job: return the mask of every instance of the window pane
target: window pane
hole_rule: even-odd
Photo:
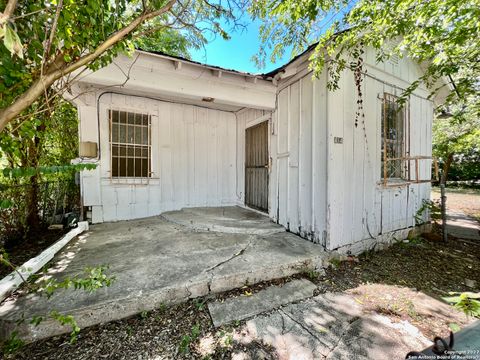
[[[126,142],[126,126],[124,125],[119,125],[119,133],[118,142]]]
[[[120,112],[120,123],[125,124],[126,124],[126,112]]]
[[[142,175],[142,168],[141,170],[142,164],[142,160],[140,159],[136,159],[135,164],[135,176],[137,177],[141,177]]]
[[[127,143],[134,143],[134,127],[130,126],[129,125],[128,130]]]
[[[142,138],[141,140],[142,132],[142,128],[138,126],[136,126],[135,129],[135,144],[142,144]]]
[[[127,176],[129,177],[133,177],[135,175],[134,170],[134,159],[132,158],[128,158],[127,161]]]
[[[118,123],[119,119],[119,112],[117,111],[111,110],[110,113],[111,119],[113,124],[114,123]]]
[[[143,115],[144,114],[135,114],[135,124],[138,125],[142,125]]]
[[[151,175],[148,172],[148,168],[149,160],[147,159],[143,159],[141,160],[142,164],[142,177],[148,177]]]
[[[112,123],[111,134],[112,143],[113,142],[118,142],[119,140],[119,125],[115,123]]]
[[[116,157],[112,157],[112,166],[111,173],[113,177],[117,177],[119,176],[118,169],[118,158]]]
[[[135,114],[133,113],[128,113],[128,124],[135,124]]]
[[[125,177],[126,175],[126,163],[127,159],[125,158],[119,158],[119,172],[118,176],[121,177]]]

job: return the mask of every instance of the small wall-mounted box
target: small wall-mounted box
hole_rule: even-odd
[[[79,156],[82,158],[96,158],[98,155],[98,147],[96,142],[80,142]]]

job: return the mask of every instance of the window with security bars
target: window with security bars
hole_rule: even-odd
[[[390,94],[385,93],[383,98],[382,109],[382,167],[381,169],[382,179],[408,179],[408,161],[405,161],[406,147],[405,135],[406,124],[405,107],[400,106],[397,97]]]
[[[151,136],[150,132],[151,126],[151,116],[146,114],[137,113],[113,110],[109,110],[110,126],[111,165],[111,174],[112,178],[149,178],[151,173]]]

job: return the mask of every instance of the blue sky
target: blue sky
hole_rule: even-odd
[[[250,58],[258,51],[260,44],[258,31],[260,23],[257,21],[252,22],[246,19],[248,22],[247,27],[241,32],[229,32],[231,39],[226,41],[218,37],[206,45],[204,49],[197,50],[193,49],[190,52],[193,60],[203,63],[246,72],[259,73],[267,72],[276,68],[282,65],[288,61],[290,56],[290,52],[286,52],[283,58],[275,64],[270,63],[268,58],[265,69],[258,69]]]
[[[269,58],[266,59],[266,67],[259,70],[251,59],[257,52],[260,46],[259,35],[259,29],[261,21],[257,20],[253,21],[246,13],[243,14],[238,14],[241,22],[246,25],[245,30],[234,32],[229,32],[231,40],[224,40],[218,36],[207,44],[201,50],[189,49],[193,60],[204,63],[230,69],[255,73],[262,73],[270,71],[286,63],[290,60],[291,54],[289,50],[285,51],[284,56],[275,63],[271,63]],[[344,14],[352,8],[356,0],[349,0],[347,4],[338,10],[329,12],[319,19],[317,26],[319,33],[323,33],[336,20],[341,20]],[[224,28],[228,31],[228,26],[224,24]]]

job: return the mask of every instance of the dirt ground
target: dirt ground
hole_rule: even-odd
[[[480,291],[480,243],[451,239],[446,244],[422,238],[418,238],[398,243],[385,250],[365,253],[358,257],[350,257],[345,261],[333,261],[324,274],[308,271],[295,277],[306,277],[318,286],[317,293],[334,292],[345,292],[353,295],[365,310],[388,316],[394,322],[407,321],[416,326],[428,339],[439,335],[446,336],[450,329],[462,328],[470,321],[463,314],[449,310],[433,314],[425,305],[429,296],[438,299],[448,296],[449,292]],[[212,299],[196,299],[183,304],[167,307],[163,306],[153,312],[146,312],[130,318],[82,330],[76,342],[72,344],[68,335],[55,337],[24,346],[13,355],[5,355],[9,359],[186,359],[231,359],[235,353],[247,354],[254,359],[277,359],[275,353],[266,345],[256,342],[246,346],[233,341],[233,335],[242,326],[243,322],[214,329],[205,303]],[[463,212],[480,220],[480,191],[448,189],[448,209]],[[272,284],[281,284],[292,279],[288,278],[242,288],[219,295],[220,299],[236,296],[248,296]],[[439,192],[434,189],[431,198],[439,198]],[[205,348],[209,349],[206,356]]]
[[[15,247],[5,249],[9,261],[16,266],[21,266],[27,261],[36,256],[51,245],[60,239],[64,235],[66,231],[61,229],[51,229],[49,230],[45,229],[43,231],[29,237]],[[0,279],[12,272],[12,268],[0,262]],[[0,253],[3,253],[2,247],[0,242]]]
[[[451,327],[463,327],[469,321],[463,315],[454,312],[450,315],[431,313],[415,299],[426,294],[440,299],[451,291],[479,291],[480,274],[476,269],[480,268],[480,245],[451,240],[446,244],[420,239],[415,239],[408,242],[401,242],[383,251],[367,253],[359,257],[351,257],[346,262],[334,261],[324,275],[308,271],[302,275],[318,285],[318,293],[344,291],[354,295],[366,310],[386,315],[394,321],[407,320],[416,326],[428,338],[438,335],[446,335]],[[207,299],[198,299],[178,306],[165,307],[127,319],[89,328],[82,331],[76,343],[70,345],[68,336],[61,336],[24,346],[16,355],[7,356],[13,359],[225,359],[231,359],[234,352],[247,353],[253,358],[275,359],[276,355],[266,346],[260,343],[253,343],[247,346],[233,342],[233,332],[244,323],[240,322],[228,327],[213,328],[206,305]],[[269,284],[261,284],[251,287],[247,287],[222,295],[223,299],[230,296],[248,296]],[[211,355],[204,356],[203,347],[209,347]],[[288,280],[284,279],[272,282],[278,284]]]
[[[460,211],[474,218],[480,222],[480,190],[473,189],[451,188],[446,188],[447,204],[447,210],[454,211]],[[440,188],[432,188],[432,200],[440,199]]]

